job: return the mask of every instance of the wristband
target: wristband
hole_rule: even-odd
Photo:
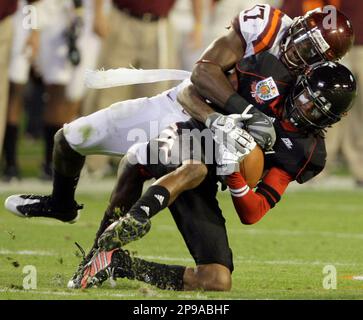
[[[251,105],[248,101],[247,101],[241,96],[237,93],[235,93],[230,96],[225,104],[223,109],[229,114],[241,114],[247,107]]]

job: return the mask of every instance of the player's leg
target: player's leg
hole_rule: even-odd
[[[146,175],[140,167],[140,166],[131,164],[125,155],[122,159],[120,163],[118,180],[110,198],[110,202],[104,214],[97,232],[94,243],[90,251],[84,257],[68,285],[71,287],[75,287],[75,282],[80,273],[83,269],[84,265],[88,263],[98,248],[98,239],[107,227],[122,216],[126,214],[141,195],[144,182],[151,177]]]
[[[132,164],[128,161],[127,156],[124,156],[120,163],[118,180],[111,195],[109,204],[106,210],[103,218],[101,222],[94,241],[93,249],[98,249],[98,239],[108,226],[121,217],[125,215],[141,196],[144,182],[151,177],[146,174],[139,165]]]
[[[52,165],[53,157],[54,137],[57,131],[61,129],[64,123],[66,123],[70,120],[67,117],[67,103],[65,95],[65,85],[46,85],[46,92],[48,96],[47,102],[44,111],[43,119],[44,123],[44,135],[45,151],[44,158],[42,166],[42,178],[48,180],[52,178]]]
[[[199,147],[199,141],[190,142],[191,134],[180,134],[185,131],[180,127],[184,124],[175,125],[174,124],[162,131],[158,138],[153,139],[148,143],[140,144],[136,145],[129,151],[128,156],[130,160],[136,163],[148,163],[144,167],[152,176],[159,179],[152,184],[142,196],[131,208],[128,213],[108,227],[99,239],[99,246],[104,249],[109,250],[121,247],[132,241],[139,239],[147,233],[150,229],[151,223],[150,219],[165,208],[171,205],[174,201],[182,192],[195,188],[203,181],[206,176],[208,171],[206,165],[201,162],[201,157],[197,158],[197,144]]]
[[[174,200],[183,192],[194,188],[200,184],[206,176],[207,172],[206,166],[202,163],[197,163],[187,160],[179,167],[174,171],[162,177],[152,184],[136,203],[132,206],[127,215],[122,217],[110,225],[100,237],[97,244],[104,249],[109,250],[123,246],[130,242],[138,239],[145,235],[150,230],[151,224],[150,219],[158,213],[173,203]]]
[[[6,181],[10,181],[14,178],[19,178],[20,176],[19,169],[17,161],[17,147],[19,131],[19,125],[23,107],[23,97],[25,86],[24,84],[18,84],[11,82],[10,87],[8,104],[7,117],[7,121],[4,140],[4,154],[5,158],[4,179]]]
[[[156,263],[130,256],[127,252],[120,249],[116,249],[109,251],[97,251],[88,264],[82,270],[74,287],[87,287],[100,284],[110,277],[117,278],[125,278],[147,282],[162,289],[181,290],[199,290],[228,291],[231,287],[231,273],[233,269],[232,253],[229,247],[225,226],[225,221],[218,206],[218,202],[215,198],[216,192],[216,183],[210,179],[206,179],[198,188],[182,193],[170,208],[174,218],[190,252],[196,261],[197,267],[189,267]]]
[[[229,269],[223,265],[217,263],[213,264],[199,265],[195,268],[178,265],[172,265],[157,263],[130,256],[128,252],[120,249],[115,249],[110,251],[97,251],[88,264],[83,268],[82,272],[76,282],[72,282],[68,284],[68,288],[86,288],[94,286],[100,286],[103,282],[109,278],[126,278],[130,280],[136,280],[167,290],[185,290],[190,291],[194,290],[217,291],[229,291],[231,288],[231,273]]]
[[[89,154],[99,154],[122,155],[137,141],[146,142],[152,137],[157,136],[159,132],[173,121],[183,121],[187,116],[183,114],[179,106],[166,93],[152,98],[143,98],[121,102],[110,106],[86,117],[80,118],[64,126],[55,136],[54,157],[53,155],[54,166],[53,191],[51,196],[15,195],[6,199],[5,206],[8,210],[21,217],[35,217],[39,216],[56,218],[62,221],[73,222],[78,216],[78,208],[74,196],[81,170],[84,164],[85,156]]]

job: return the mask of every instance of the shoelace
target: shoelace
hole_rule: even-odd
[[[82,255],[83,260],[85,260],[86,256],[85,251],[82,247],[81,245],[76,242],[75,243],[75,244],[81,253]]]

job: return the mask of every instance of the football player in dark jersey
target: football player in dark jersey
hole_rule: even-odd
[[[207,104],[193,110],[192,117],[206,124],[213,131],[230,131],[229,136],[234,137],[236,148],[243,154],[247,149],[241,144],[246,140],[241,136],[237,121],[227,114],[242,114],[251,103],[272,106],[282,98],[287,90],[289,81],[295,82],[295,74],[301,73],[317,61],[336,60],[342,57],[349,49],[353,40],[353,31],[350,22],[342,13],[319,10],[310,12],[294,21],[280,11],[267,5],[258,5],[249,10],[242,11],[234,20],[231,28],[226,35],[219,38],[209,46],[194,69],[191,79],[195,90],[201,97],[201,103],[206,99],[221,109],[219,114]],[[64,126],[55,136],[53,190],[51,195],[13,195],[6,199],[5,205],[8,210],[21,217],[48,217],[71,223],[78,219],[80,207],[75,200],[75,192],[80,174],[87,154],[105,154],[124,155],[132,143],[127,138],[129,132],[135,128],[142,129],[146,137],[146,141],[156,136],[151,136],[150,121],[157,121],[158,125],[157,134],[168,125],[177,121],[185,121],[188,117],[175,97],[185,83],[178,86],[155,97],[121,102],[86,117],[80,118]],[[275,139],[275,132],[272,122],[263,112],[263,108],[255,107],[248,109],[253,116],[249,123],[249,128],[255,140],[265,148],[271,148]],[[235,67],[239,88],[233,88],[225,74]],[[279,67],[275,69],[275,77],[270,78],[271,67],[278,64],[289,72],[281,72]],[[330,25],[329,20],[332,14],[336,14],[336,25]]]
[[[183,149],[179,163],[174,163],[174,167],[164,163],[140,165],[130,165],[126,157],[124,164],[124,169],[119,181],[119,186],[112,198],[109,214],[118,206],[119,212],[128,213],[111,224],[110,215],[102,222],[93,251],[87,264],[81,268],[71,283],[73,287],[86,287],[100,284],[110,276],[141,280],[164,289],[185,290],[199,289],[210,290],[229,290],[231,286],[231,273],[233,269],[232,253],[229,247],[224,218],[215,197],[217,192],[215,166],[206,166],[201,163],[193,163],[194,147],[185,154]],[[280,199],[290,182],[304,183],[318,174],[324,167],[326,155],[324,140],[324,130],[340,120],[349,110],[356,93],[356,82],[351,72],[344,66],[332,62],[316,65],[308,74],[301,76],[284,101],[268,111],[273,121],[277,139],[272,151],[265,155],[265,173],[255,192],[248,186],[244,178],[238,171],[229,175],[226,179],[233,200],[234,206],[242,222],[246,224],[253,224],[260,220]],[[198,267],[194,268],[179,266],[163,265],[132,257],[118,247],[138,238],[147,232],[150,226],[149,218],[168,206],[179,229]],[[203,128],[203,124],[191,119],[186,123],[180,123],[167,129],[164,140],[159,140],[158,150],[170,147],[163,153],[170,155],[179,138],[183,128]],[[141,194],[142,182],[151,177],[159,178],[134,205],[135,199],[130,199],[130,195]],[[146,148],[149,152],[148,161],[153,151],[150,142]],[[135,219],[142,223],[134,224]],[[130,192],[136,186],[137,190]]]

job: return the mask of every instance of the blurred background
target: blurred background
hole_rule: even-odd
[[[359,82],[363,75],[363,26],[358,16],[363,10],[363,0],[275,0],[265,1],[243,0],[82,0],[0,0],[0,145],[1,159],[0,184],[5,190],[26,180],[50,181],[52,176],[52,151],[54,134],[64,124],[80,116],[89,114],[120,100],[154,95],[176,84],[162,83],[152,85],[132,86],[103,90],[86,90],[83,83],[85,69],[130,67],[149,69],[154,68],[176,68],[191,70],[205,48],[228,27],[231,20],[241,11],[260,3],[266,3],[281,9],[292,18],[303,14],[309,10],[329,4],[337,6],[351,19],[356,35],[354,47],[343,61],[356,75]],[[327,140],[328,161],[326,170],[312,183],[324,185],[336,184],[363,188],[363,136],[362,131],[363,115],[362,98],[360,94],[351,114],[328,133]],[[116,174],[119,159],[100,156],[89,156],[83,176],[98,179]]]

